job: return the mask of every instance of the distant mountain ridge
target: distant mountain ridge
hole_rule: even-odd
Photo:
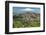
[[[28,13],[26,14],[30,13],[29,14],[33,13],[36,14],[40,14],[40,13],[29,11],[25,12],[17,13],[13,13],[13,16],[21,14],[25,14]]]

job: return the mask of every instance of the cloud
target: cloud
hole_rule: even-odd
[[[32,9],[28,8],[24,8],[26,9],[20,9],[20,11],[32,11]]]

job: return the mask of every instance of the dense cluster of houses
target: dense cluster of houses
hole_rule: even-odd
[[[22,18],[21,17],[22,21],[27,22],[32,22],[36,20],[38,20],[39,22],[40,18],[40,14],[28,13],[24,13],[26,14],[22,14],[20,15]]]

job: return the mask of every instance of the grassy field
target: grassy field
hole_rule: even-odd
[[[13,20],[13,28],[20,28],[31,27],[40,27],[40,22],[37,20],[32,21],[34,22],[27,21],[29,22],[23,22],[21,19],[15,18]]]

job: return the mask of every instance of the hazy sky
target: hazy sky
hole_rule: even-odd
[[[40,8],[28,7],[13,7],[13,15],[19,14],[22,13],[29,12],[40,13]]]

